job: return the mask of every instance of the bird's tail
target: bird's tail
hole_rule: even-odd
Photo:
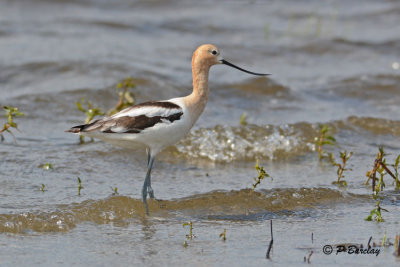
[[[79,133],[88,125],[84,124],[86,125],[81,125],[75,126],[70,129],[65,131],[65,132],[78,133]]]

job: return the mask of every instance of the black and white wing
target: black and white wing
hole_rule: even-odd
[[[172,102],[166,101],[152,101],[143,103],[127,108],[112,116],[100,119],[88,124],[76,126],[66,131],[68,132],[77,133],[131,133],[135,134],[147,129],[149,129],[160,123],[171,123],[180,119],[183,114],[182,107]]]

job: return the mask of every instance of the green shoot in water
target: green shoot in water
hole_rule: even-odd
[[[84,123],[86,124],[90,123],[93,119],[95,117],[100,115],[104,115],[104,113],[100,108],[94,107],[92,103],[90,101],[86,101],[86,104],[87,108],[82,107],[85,105],[85,99],[83,98],[82,97],[81,101],[76,102],[77,108],[82,112],[86,114],[86,118]],[[84,143],[84,136],[80,136],[80,142],[81,144]]]
[[[372,180],[372,184],[373,198],[378,201],[375,203],[376,208],[371,211],[369,216],[365,219],[368,221],[371,221],[373,215],[375,221],[380,222],[384,221],[382,217],[381,210],[388,212],[388,210],[382,208],[378,199],[383,198],[378,195],[384,190],[386,185],[384,181],[385,174],[389,174],[395,181],[396,189],[399,187],[398,178],[398,169],[400,158],[400,156],[397,157],[395,163],[392,165],[387,164],[385,157],[386,155],[384,151],[383,147],[379,147],[379,150],[375,159],[373,168],[370,172],[369,170],[366,175],[368,178],[366,182],[366,186],[370,180]],[[386,166],[393,166],[395,170],[395,174],[391,173],[393,172]],[[377,178],[377,172],[380,176],[380,178]]]
[[[375,207],[372,211],[371,209],[370,215],[369,215],[364,219],[367,221],[373,221],[373,220],[377,222],[384,222],[384,220],[382,216],[382,211],[388,212],[389,211],[381,207],[380,206],[380,201],[377,201],[375,205],[376,209]]]
[[[400,185],[399,174],[398,170],[400,162],[400,155],[398,155],[396,159],[394,164],[392,165],[394,169],[395,181],[395,188],[396,190],[400,190]]]
[[[322,125],[324,126],[320,126],[320,134],[319,136],[314,138],[314,140],[317,146],[318,156],[319,154],[319,160],[321,160],[325,157],[329,157],[329,155],[323,148],[324,145],[336,145],[336,140],[332,135],[331,137],[330,133],[332,130],[333,129],[329,127],[326,125]]]
[[[112,195],[115,196],[115,195],[119,195],[118,190],[118,189],[116,186],[115,188],[111,187],[112,192],[113,191]]]
[[[386,241],[387,239],[387,234],[386,229],[382,240],[382,246],[384,247],[388,245]]]
[[[39,191],[44,192],[48,190],[45,190],[45,184],[42,184],[40,188],[39,187]]]
[[[189,234],[186,235],[186,238],[190,240],[196,237],[193,233],[193,224],[191,220],[189,223],[183,223],[183,227],[188,226],[189,226]]]
[[[379,167],[380,167],[380,163],[383,162],[384,157],[385,153],[382,147],[379,147],[379,150],[375,159],[373,168],[372,170],[367,172],[366,175],[368,178],[365,184],[366,185],[368,185],[370,180],[372,179],[372,183],[373,183],[372,187],[372,191],[375,191],[375,184],[377,179],[376,177],[376,173]]]
[[[81,192],[80,194],[81,190],[82,188],[83,190],[82,182],[80,178],[81,177],[77,177],[78,183],[78,196],[80,196]]]
[[[42,164],[37,167],[42,168],[45,170],[48,170],[53,169],[53,165],[51,163],[47,162],[44,164]]]
[[[107,113],[107,116],[110,116],[126,108],[134,105],[135,103],[134,94],[128,89],[132,89],[136,87],[136,85],[135,85],[132,77],[128,77],[116,85],[116,91],[119,97],[119,100],[116,106]]]
[[[375,186],[375,199],[377,199],[379,193],[384,190],[385,186],[386,186],[384,182],[384,177],[386,174],[385,169],[384,169],[382,164],[379,164],[377,171],[379,173],[380,177],[378,180],[378,182]],[[385,164],[386,160],[385,158],[382,163]]]
[[[383,180],[384,175],[388,174],[394,179],[396,184],[396,188],[399,186],[398,181],[397,167],[398,167],[400,159],[397,156],[395,164],[391,165],[387,164],[386,162],[385,155],[386,155],[382,147],[380,147],[375,160],[373,169],[372,170],[367,172],[366,175],[368,178],[365,184],[368,185],[370,179],[371,181],[372,179],[372,192],[373,190],[375,196],[377,196],[380,191],[382,191],[385,186],[385,184]],[[388,167],[389,166],[394,166],[396,175],[392,173]],[[377,171],[381,176],[379,180],[376,176]],[[378,182],[378,184],[375,183]]]
[[[396,257],[400,257],[400,235],[397,234],[395,238],[395,245],[394,243],[395,250],[394,254]]]
[[[226,229],[224,229],[224,230],[219,236],[221,239],[222,237],[222,241],[226,241]]]
[[[251,186],[253,186],[253,190],[257,189],[256,188],[261,182],[264,178],[271,178],[271,181],[273,178],[263,169],[265,168],[261,166],[260,168],[259,163],[259,161],[257,160],[255,167],[256,171],[257,170],[258,175],[255,179],[254,177],[254,181],[255,183]]]
[[[8,121],[3,125],[3,129],[0,129],[0,141],[3,142],[4,140],[3,132],[7,132],[13,137],[14,141],[15,145],[16,143],[16,139],[10,128],[15,128],[17,131],[18,129],[17,123],[14,122],[14,117],[23,116],[24,116],[24,113],[20,112],[18,109],[18,108],[10,106],[3,106],[4,111],[5,109],[7,119]]]
[[[248,124],[247,119],[247,114],[245,113],[243,113],[240,118],[239,120],[239,124],[245,126],[249,125]]]
[[[342,161],[342,163],[337,163],[334,158],[333,154],[330,154],[330,158],[333,165],[338,167],[337,172],[337,181],[332,182],[332,184],[336,184],[340,186],[347,186],[347,182],[341,178],[344,178],[343,172],[352,169],[346,168],[346,166],[347,162],[353,154],[353,152],[346,153],[348,152],[346,150],[342,152],[340,152],[340,157]]]

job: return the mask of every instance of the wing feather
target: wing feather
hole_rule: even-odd
[[[76,126],[67,131],[77,133],[83,132],[122,133],[139,133],[144,130],[152,127],[159,123],[172,123],[172,122],[180,119],[183,114],[182,108],[178,105],[174,103],[166,101],[161,101],[157,102],[153,101],[154,102],[147,102],[136,105],[126,109],[110,117],[106,117],[88,124]]]

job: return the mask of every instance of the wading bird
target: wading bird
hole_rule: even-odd
[[[225,60],[221,57],[219,49],[215,46],[210,44],[206,44],[198,47],[195,51],[192,58],[193,92],[189,95],[184,97],[174,98],[169,100],[145,102],[125,109],[111,116],[96,120],[88,124],[73,127],[66,131],[102,140],[114,145],[130,149],[145,145],[147,153],[147,171],[142,191],[142,199],[148,212],[147,200],[147,194],[154,199],[154,193],[151,184],[151,171],[155,157],[162,149],[179,141],[188,133],[203,111],[206,105],[209,94],[208,79],[210,67],[217,64],[224,64],[250,74],[264,76],[269,74],[264,74],[251,72],[234,65]]]

